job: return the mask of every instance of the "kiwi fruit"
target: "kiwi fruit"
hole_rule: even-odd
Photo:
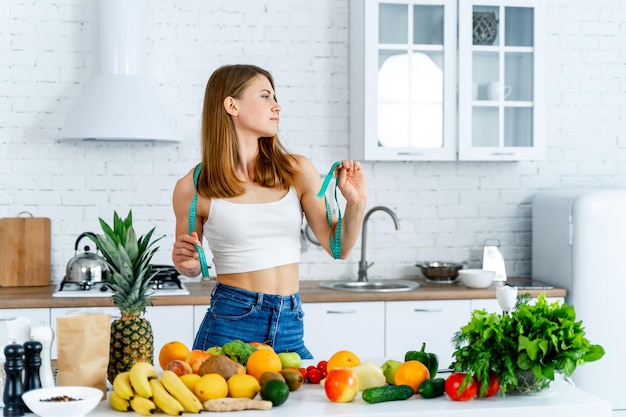
[[[261,376],[259,382],[260,387],[264,386],[267,381],[275,379],[282,380],[280,381],[286,382],[284,377],[281,373],[273,371],[265,371]]]
[[[304,381],[303,377],[299,370],[292,368],[283,368],[280,372],[286,383],[290,391],[295,391],[299,389],[303,385]]]

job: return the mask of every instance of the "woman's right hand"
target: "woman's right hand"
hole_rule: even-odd
[[[199,256],[195,245],[201,245],[197,232],[194,231],[191,235],[187,234],[182,234],[178,236],[172,251],[172,261],[180,274],[190,277],[194,277],[200,274],[200,267]]]

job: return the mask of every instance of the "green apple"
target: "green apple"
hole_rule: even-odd
[[[381,368],[385,377],[387,384],[395,384],[394,379],[395,374],[398,368],[402,363],[402,362],[393,359],[389,359],[381,365]]]
[[[301,367],[301,359],[300,355],[296,352],[282,352],[277,354],[281,362],[283,369],[292,367],[297,369]]]
[[[220,346],[212,346],[205,351],[209,353],[212,355],[221,355],[223,354],[222,349]]]

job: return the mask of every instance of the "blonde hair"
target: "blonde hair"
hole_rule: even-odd
[[[200,195],[207,198],[229,198],[243,194],[245,189],[242,181],[237,178],[236,169],[238,162],[238,145],[232,118],[226,111],[223,104],[226,97],[240,98],[244,90],[253,78],[259,75],[266,77],[274,90],[274,82],[270,72],[253,65],[229,65],[220,67],[212,74],[207,83],[204,100],[201,131],[202,169],[199,176],[197,190]],[[276,136],[259,138],[259,154],[255,166],[254,181],[264,187],[286,189],[294,185],[297,175],[297,160],[281,143]]]

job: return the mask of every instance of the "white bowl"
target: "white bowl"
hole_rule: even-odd
[[[37,389],[28,391],[21,395],[26,406],[34,413],[41,417],[82,417],[94,410],[99,403],[104,398],[102,390],[90,387],[72,386],[58,386],[54,387]],[[54,398],[65,396],[75,399],[71,401],[45,401]]]
[[[486,288],[490,286],[493,282],[495,275],[495,271],[488,271],[480,269],[463,269],[459,271],[459,278],[463,284],[467,287],[472,288]]]

